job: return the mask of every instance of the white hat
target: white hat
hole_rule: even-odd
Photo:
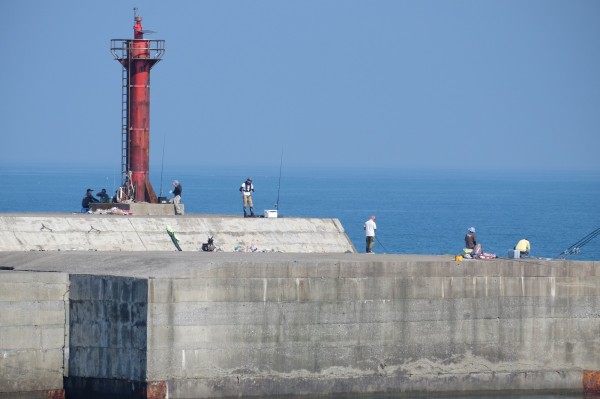
[[[474,233],[475,233],[475,228],[474,227],[470,227],[468,230],[469,232]]]

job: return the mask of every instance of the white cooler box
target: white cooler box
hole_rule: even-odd
[[[277,218],[278,216],[278,211],[276,210],[264,210],[264,217],[267,218]]]

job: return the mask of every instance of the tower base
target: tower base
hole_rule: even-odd
[[[116,208],[122,211],[134,215],[151,216],[155,216],[176,215],[174,204],[171,203],[161,204],[148,203],[142,202],[136,203],[94,203],[90,204],[90,211],[94,212],[99,211],[108,211],[114,208]],[[179,205],[183,215],[184,209],[184,204],[180,203]]]

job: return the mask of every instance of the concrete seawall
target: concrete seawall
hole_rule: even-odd
[[[27,392],[29,397],[40,397],[49,398],[62,397],[63,387],[63,378],[68,375],[69,311],[68,275],[64,273],[44,273],[4,271],[0,271],[0,396],[15,397],[16,392]]]
[[[11,266],[27,275],[51,272],[69,276],[70,294],[69,349],[66,388],[72,392],[132,393],[148,397],[186,398],[324,393],[398,392],[402,393],[520,391],[593,391],[600,367],[600,262],[517,260],[466,261],[459,263],[442,256],[325,254],[156,252],[130,253],[108,252],[0,252],[0,265]],[[7,365],[0,359],[0,374]],[[18,295],[9,289],[5,297]],[[0,385],[0,392],[6,392],[7,386]]]
[[[241,251],[280,252],[322,252],[333,253],[356,252],[338,219],[295,218],[244,218],[228,216],[189,215],[183,216],[136,216],[114,215],[70,214],[1,214],[0,219],[0,251],[172,251],[174,246],[166,231],[166,226],[171,226],[179,239],[181,248],[185,251],[199,251],[210,235],[214,237],[216,247],[225,252]]]

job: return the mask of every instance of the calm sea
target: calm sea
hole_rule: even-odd
[[[167,196],[174,178],[183,185],[183,199],[187,213],[242,215],[239,187],[248,175],[253,178],[256,191],[254,197],[255,213],[260,214],[267,209],[274,209],[279,197],[279,215],[283,217],[333,217],[339,219],[358,251],[364,251],[363,225],[370,215],[376,215],[378,228],[375,252],[409,254],[458,254],[464,246],[464,236],[468,227],[474,226],[484,251],[504,257],[519,239],[526,237],[531,243],[533,257],[553,258],[600,226],[600,172],[544,173],[526,173],[427,171],[304,169],[283,168],[280,176],[279,166],[272,168],[178,168],[164,169],[154,168],[151,179],[156,192]],[[0,212],[79,212],[82,197],[88,187],[98,191],[103,188],[113,194],[120,182],[119,171],[101,167],[57,166],[12,166],[0,164]],[[600,260],[600,236],[581,248],[581,252],[568,258],[580,260]]]

